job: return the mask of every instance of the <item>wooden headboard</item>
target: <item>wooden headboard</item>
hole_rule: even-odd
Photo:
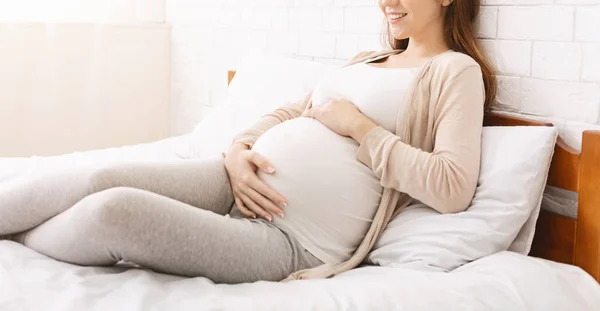
[[[541,211],[537,224],[532,250],[530,255],[578,266],[586,271],[600,282],[600,131],[584,131],[581,153],[567,146],[560,138],[557,142],[548,177],[548,185],[576,192],[578,193],[578,208],[577,219],[573,219],[544,210]],[[492,126],[512,126],[516,125],[535,126],[544,126],[553,125],[523,119],[495,114],[487,114],[483,125]]]
[[[537,223],[535,237],[530,255],[555,261],[579,266],[600,282],[600,131],[584,131],[581,152],[576,151],[565,144],[560,138],[557,142],[548,178],[548,185],[576,192],[578,193],[578,210],[577,219],[573,219],[547,211],[542,210]],[[484,126],[552,126],[552,124],[539,122],[517,117],[513,117],[494,113],[487,113],[484,122]],[[235,75],[235,71],[228,71],[228,85]]]

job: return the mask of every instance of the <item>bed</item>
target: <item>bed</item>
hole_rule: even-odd
[[[162,274],[129,266],[125,264],[114,267],[82,267],[52,260],[14,242],[0,240],[0,310],[407,310],[411,311],[432,310],[600,310],[600,214],[600,188],[600,132],[585,132],[581,154],[572,150],[559,141],[556,145],[548,182],[551,185],[577,192],[579,196],[578,219],[573,219],[546,211],[541,211],[531,257],[508,251],[501,251],[466,264],[450,272],[423,271],[404,267],[395,268],[365,265],[330,279],[296,281],[288,283],[261,282],[235,285],[216,284],[205,278],[186,278]],[[75,165],[101,165],[123,161],[170,161],[190,157],[190,144],[198,143],[194,137],[185,135],[153,143],[44,158],[0,159],[0,185],[36,174]],[[515,125],[542,126],[546,124],[498,114],[487,114],[486,125]],[[197,151],[192,157],[214,156],[217,152],[207,152],[200,156]],[[230,71],[228,83],[236,72]]]
[[[577,193],[578,199],[576,219],[547,210],[541,210],[537,224],[535,237],[531,255],[581,267],[600,282],[600,131],[583,131],[582,149],[579,153],[559,139],[556,145],[548,179],[548,185],[557,188]],[[540,126],[552,126],[552,124],[542,123],[524,119],[493,114],[488,114],[485,121],[486,125],[508,126],[513,125]]]
[[[405,310],[415,311],[436,310],[509,310],[513,311],[522,310],[596,310],[600,299],[600,291],[589,276],[575,267],[505,252],[481,259],[450,273],[427,272],[396,268],[366,267],[350,271],[332,279],[301,281],[285,284],[264,282],[236,285],[216,285],[203,278],[186,279],[136,269],[112,268],[86,268],[53,261],[13,242],[0,242],[0,306],[2,310],[236,310]]]

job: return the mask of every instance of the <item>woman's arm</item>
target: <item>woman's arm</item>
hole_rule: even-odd
[[[479,174],[481,147],[481,137],[484,107],[484,92],[481,69],[477,66],[472,66],[467,68],[446,83],[441,92],[435,113],[434,148],[432,152],[426,152],[406,144],[397,136],[379,126],[374,127],[367,123],[362,127],[357,127],[353,136],[360,144],[357,154],[357,158],[372,169],[380,179],[382,186],[392,188],[405,193],[442,213],[451,213],[463,211],[468,207],[474,195]]]
[[[232,145],[238,143],[246,144],[250,150],[259,137],[268,130],[276,125],[288,120],[289,120],[299,117],[305,109],[309,102],[312,95],[312,90],[310,90],[302,99],[291,102],[265,115],[248,128],[239,133],[233,140]]]
[[[250,149],[251,149],[256,140],[265,132],[276,125],[285,121],[300,117],[308,105],[312,94],[312,90],[309,90],[302,99],[291,102],[283,106],[278,108],[272,112],[265,115],[251,126],[238,134],[233,140],[232,145],[239,143],[245,144]],[[376,51],[363,51],[358,53],[342,66],[342,67],[352,63],[363,57],[367,57]]]

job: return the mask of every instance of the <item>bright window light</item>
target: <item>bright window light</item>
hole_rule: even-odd
[[[164,23],[164,16],[165,0],[0,0],[0,22],[137,22]]]

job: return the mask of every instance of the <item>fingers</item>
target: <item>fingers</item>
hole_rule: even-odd
[[[260,169],[264,172],[270,174],[274,173],[275,169],[272,164],[267,161],[263,156],[256,152],[252,152],[250,159],[252,163],[253,163]]]
[[[250,187],[255,190],[263,196],[270,200],[272,202],[284,208],[287,206],[287,200],[282,195],[262,181],[258,177],[250,180]]]
[[[259,206],[247,196],[243,194],[242,193],[241,198],[245,205],[247,207],[255,213],[266,219],[271,222],[272,220],[272,215],[267,212],[262,208]]]
[[[237,208],[240,212],[247,217],[254,218],[254,219],[257,217],[255,213],[249,210],[244,204],[241,199],[236,196],[234,197]]]
[[[269,221],[273,220],[272,212],[284,218],[284,211],[278,204],[284,207],[287,205],[287,201],[284,197],[259,179],[255,171],[251,171],[238,177],[234,187],[236,191],[235,195],[236,203],[240,208],[240,210],[243,214],[249,216],[251,212],[256,216],[263,217]],[[273,165],[260,154],[253,151],[247,154],[250,155],[245,158],[261,170],[268,174],[273,174],[275,171]]]
[[[247,195],[251,200],[264,209],[268,210],[272,213],[276,214],[283,218],[284,217],[284,213],[282,209],[280,208],[270,200],[264,197],[264,196],[252,189],[248,189]]]

